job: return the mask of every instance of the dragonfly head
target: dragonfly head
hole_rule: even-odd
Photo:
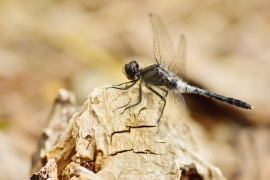
[[[133,61],[129,62],[130,63],[124,65],[123,70],[123,72],[129,80],[134,80],[138,78],[139,78],[140,74],[139,65],[136,61]]]

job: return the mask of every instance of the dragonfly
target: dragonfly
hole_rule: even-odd
[[[109,87],[121,90],[127,90],[139,82],[139,98],[138,102],[132,105],[125,107],[122,113],[123,113],[128,109],[137,105],[142,102],[142,85],[143,85],[160,98],[164,103],[158,120],[157,121],[159,124],[168,100],[169,115],[173,117],[174,120],[173,127],[182,116],[186,106],[185,101],[182,95],[183,93],[196,94],[215,99],[222,102],[238,107],[246,109],[253,109],[253,107],[247,103],[240,100],[229,97],[227,97],[187,84],[184,67],[186,44],[186,40],[184,35],[180,36],[178,47],[176,52],[175,52],[173,43],[168,33],[168,32],[160,18],[150,13],[149,14],[152,26],[153,34],[153,41],[154,55],[156,63],[141,69],[139,65],[136,61],[132,61],[124,65],[123,72],[130,81],[115,86]]]

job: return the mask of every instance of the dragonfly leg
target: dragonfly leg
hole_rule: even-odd
[[[168,94],[168,90],[164,89],[166,88],[156,87],[165,92],[165,95],[162,97],[166,98]]]
[[[166,94],[165,95],[164,97],[151,87],[146,84],[145,86],[155,94],[159,97],[161,98],[161,99],[164,103],[163,107],[161,111],[161,114],[157,122],[159,123],[159,122],[161,118],[166,105],[166,101],[165,97],[167,96],[168,92],[168,91],[164,89],[159,87],[159,89],[163,90]]]
[[[115,86],[120,86],[125,84],[137,82],[139,80],[137,79],[135,80],[130,81],[123,83],[122,83],[118,85]]]
[[[121,114],[123,114],[126,110],[139,104],[140,102],[141,104],[142,96],[142,91],[141,87],[142,85],[142,81],[140,81],[139,88],[139,101],[136,103],[130,106],[126,107],[125,108]],[[132,84],[132,86],[137,82],[136,80],[136,82]],[[130,86],[129,89],[131,86],[130,84]]]
[[[138,79],[131,81],[119,84],[119,85],[114,86],[114,85],[110,87],[105,88],[107,89],[112,88],[122,90],[126,90],[130,88],[135,85],[138,80]],[[120,86],[124,84],[129,84],[127,83],[131,83],[131,84],[123,88],[119,87],[116,86]]]

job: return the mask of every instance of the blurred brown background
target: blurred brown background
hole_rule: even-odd
[[[107,83],[116,84],[127,81],[121,70],[123,65],[131,60],[136,60],[143,65],[154,63],[152,48],[152,32],[148,13],[152,12],[156,14],[163,20],[176,44],[180,34],[185,34],[187,41],[187,49],[186,70],[190,83],[223,95],[243,100],[256,108],[252,111],[239,109],[225,104],[194,95],[186,95],[187,109],[182,120],[188,124],[203,156],[219,167],[227,179],[269,179],[270,159],[270,134],[269,130],[270,118],[270,50],[270,2],[265,0],[256,1],[248,0],[228,0],[218,1],[214,0],[198,1],[193,0],[147,1],[133,1],[117,0],[113,1],[95,0],[62,1],[2,0],[0,4],[0,154],[0,179],[29,179],[30,157],[37,147],[37,139],[50,112],[53,100],[59,88],[66,88],[75,92],[78,106],[82,104],[94,87],[102,86]]]

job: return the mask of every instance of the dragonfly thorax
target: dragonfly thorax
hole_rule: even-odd
[[[140,72],[139,65],[136,61],[133,61],[129,62],[130,63],[124,65],[123,70],[123,72],[129,80],[134,80],[139,78],[140,76]]]
[[[178,80],[174,78],[169,78],[165,80],[165,86],[170,90],[176,90],[177,88],[177,84]]]

